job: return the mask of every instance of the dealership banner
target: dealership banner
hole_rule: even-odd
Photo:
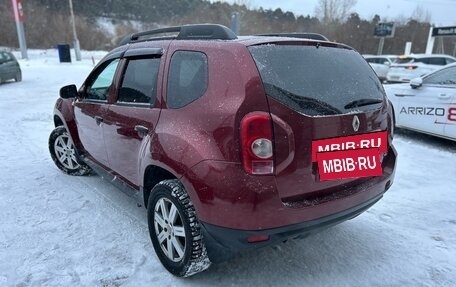
[[[12,4],[14,18],[16,22],[23,22],[24,20],[24,15],[22,6],[21,1],[22,0],[11,0]]]
[[[456,34],[456,26],[448,26],[446,27],[437,27],[432,29],[432,36],[455,36]]]

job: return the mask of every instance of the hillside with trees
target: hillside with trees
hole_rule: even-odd
[[[296,15],[292,12],[279,9],[250,8],[247,1],[236,1],[232,4],[199,0],[75,0],[73,3],[76,16],[76,25],[82,49],[109,49],[116,45],[121,37],[128,33],[160,27],[197,23],[217,23],[230,26],[232,12],[239,12],[241,20],[240,35],[267,33],[294,32],[314,32],[323,34],[331,40],[347,44],[365,54],[377,54],[379,39],[374,37],[373,33],[375,25],[383,20],[381,15],[376,15],[371,19],[364,19],[352,10],[357,0],[320,0],[313,15]],[[52,48],[58,43],[72,43],[73,36],[70,22],[68,0],[28,0],[23,2],[25,18],[24,24],[28,48]],[[400,19],[396,19],[395,37],[386,39],[383,50],[385,54],[403,54],[406,41],[413,41],[412,52],[418,53],[424,52],[430,27],[429,14],[418,7],[411,15],[405,15]],[[0,46],[17,47],[17,36],[10,3],[0,6]],[[451,37],[436,41],[435,50],[453,54],[456,46],[456,37]]]

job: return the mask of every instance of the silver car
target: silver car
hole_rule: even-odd
[[[382,82],[385,81],[391,65],[397,59],[397,55],[364,55],[364,57],[373,69],[379,78]]]
[[[19,83],[22,79],[22,73],[18,62],[12,53],[4,51],[0,51],[0,84],[9,80],[14,80]]]
[[[456,62],[456,58],[447,55],[439,54],[414,54],[406,56],[400,56],[390,67],[389,71],[387,75],[387,81],[390,83],[397,83],[408,82],[412,79],[423,76],[429,73],[439,69],[443,66]]]

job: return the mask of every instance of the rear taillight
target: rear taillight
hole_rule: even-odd
[[[408,66],[405,68],[409,70],[413,70],[419,67],[416,66]]]
[[[272,123],[270,115],[265,112],[255,112],[247,114],[242,120],[240,130],[241,134],[242,154],[243,165],[247,173],[260,175],[273,174],[274,166],[273,155],[272,132]]]

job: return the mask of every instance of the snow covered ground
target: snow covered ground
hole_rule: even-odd
[[[30,61],[20,61],[23,72],[23,82],[0,84],[0,286],[364,286],[456,286],[456,143],[408,132],[398,132],[395,141],[399,157],[395,183],[380,202],[361,216],[308,238],[244,254],[233,260],[219,265],[214,265],[206,272],[187,279],[176,279],[162,267],[155,255],[148,235],[145,209],[137,207],[134,201],[98,176],[84,177],[71,177],[60,172],[54,165],[48,153],[47,140],[52,128],[52,109],[60,87],[72,83],[80,85],[93,66],[92,57],[97,61],[102,58],[103,52],[83,52],[83,61],[59,65],[56,51],[29,51]]]

